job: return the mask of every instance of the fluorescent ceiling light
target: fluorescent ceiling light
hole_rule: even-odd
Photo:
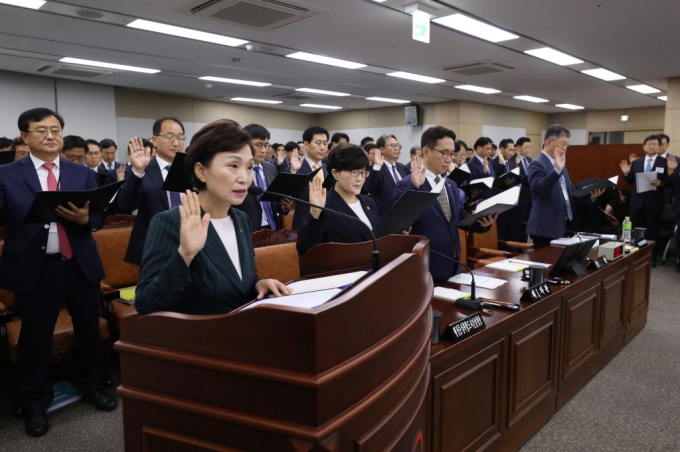
[[[663,101],[667,101],[667,96],[658,96],[657,98]]]
[[[411,80],[432,84],[445,82],[446,80],[414,74],[411,73],[398,71],[399,72],[392,72],[385,75],[395,77]]]
[[[459,85],[454,87],[456,88],[471,91],[487,94],[493,94],[501,92],[500,90],[488,88],[480,87],[472,85]]]
[[[126,26],[134,28],[159,33],[218,44],[234,47],[247,43],[249,41],[196,30],[170,25],[145,20],[137,19]]]
[[[285,56],[287,57],[311,62],[329,65],[344,68],[351,69],[355,69],[362,68],[367,66],[364,64],[358,63],[329,57],[302,52],[296,52]]]
[[[403,104],[410,103],[410,101],[408,100],[393,99],[389,98],[377,97],[370,97],[366,100],[374,101],[392,103]]]
[[[543,48],[528,50],[524,52],[528,54],[562,66],[577,64],[585,62],[566,54],[550,48],[548,47]]]
[[[338,92],[322,90],[309,88],[298,88],[300,89],[295,89],[295,91],[312,93],[333,96],[349,96],[352,94],[346,93]]]
[[[479,38],[494,42],[499,42],[518,38],[520,37],[493,26],[468,17],[461,14],[454,14],[449,16],[434,19],[431,21],[446,27],[472,35]]]
[[[520,96],[515,96],[512,98],[516,99],[530,102],[539,103],[549,102],[549,100],[526,95],[522,95]]]
[[[635,85],[627,86],[627,88],[636,91],[640,93],[645,94],[659,93],[661,91],[657,89],[647,85],[641,84],[639,85]]]
[[[572,110],[576,110],[585,109],[583,108],[585,107],[571,104],[557,104],[556,107],[568,109]]]
[[[326,109],[337,110],[343,108],[339,106],[337,106],[319,105],[315,104],[302,104],[299,106],[304,107],[315,108]]]
[[[88,66],[97,67],[127,71],[138,72],[152,74],[157,73],[162,71],[159,70],[123,65],[109,63],[65,57],[58,61],[65,63],[68,63]]]
[[[265,100],[259,99],[243,98],[239,97],[231,98],[232,101],[250,102],[254,103],[275,104],[280,104],[283,102],[281,101]]]
[[[580,71],[583,73],[606,81],[623,80],[627,77],[615,73],[605,69],[599,68],[600,69],[595,69]]]
[[[220,82],[225,83],[245,85],[262,87],[271,85],[271,83],[266,83],[249,81],[234,79],[215,77],[209,76],[205,76],[198,79],[202,80]]]
[[[46,3],[46,1],[40,0],[0,0],[0,4],[4,4],[21,7],[37,10]]]

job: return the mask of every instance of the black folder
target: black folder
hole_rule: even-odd
[[[464,185],[460,187],[466,194],[467,196],[471,196],[471,191],[474,189],[481,189],[482,191],[483,192],[490,189],[494,187],[494,183],[490,188],[486,183],[482,182],[475,182],[477,183],[473,183],[466,185]]]
[[[615,187],[615,184],[609,180],[602,180],[597,182],[576,190],[572,193],[574,197],[580,198],[582,197],[589,196],[592,191],[597,189],[604,188],[606,189]]]
[[[511,188],[516,185],[520,182],[520,175],[514,173],[510,171],[496,178],[493,184],[493,188],[503,190]],[[513,180],[509,185],[504,182],[509,178]]]
[[[392,207],[382,218],[378,224],[373,230],[374,234],[377,238],[392,234],[401,234],[403,230],[408,230],[415,222],[427,209],[430,205],[439,195],[439,193],[412,190],[408,190]]]
[[[188,190],[192,190],[193,188],[188,174],[185,168],[185,162],[187,155],[186,153],[178,152],[175,156],[169,171],[162,187],[163,190],[184,193]]]
[[[68,201],[80,208],[89,200],[91,209],[103,209],[107,207],[110,201],[119,190],[124,181],[120,181],[91,190],[57,191],[42,191],[37,193],[24,221],[24,224],[57,222],[65,220],[56,214],[55,209],[60,205],[68,208]]]
[[[518,205],[497,204],[482,211],[474,214],[458,222],[457,225],[459,228],[463,227],[470,227],[474,226],[477,221],[489,215],[499,214],[509,210],[517,206]]]
[[[0,165],[3,165],[8,164],[14,162],[16,154],[16,150],[9,150],[7,151],[1,151],[0,154]]]
[[[459,187],[466,181],[470,178],[471,175],[469,171],[466,171],[457,167],[448,176],[448,178],[455,182]]]
[[[295,197],[306,188],[321,168],[319,168],[306,175],[287,173],[279,173],[269,185],[267,191],[278,193],[289,196]],[[273,202],[277,202],[286,197],[264,193],[261,197],[259,201]]]

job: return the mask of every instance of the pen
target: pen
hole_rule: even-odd
[[[569,281],[561,279],[555,279],[545,278],[545,280],[544,281],[551,284],[564,285],[569,285],[570,283]]]
[[[496,300],[484,300],[482,305],[487,305],[497,307],[513,310],[516,310],[520,308],[519,304],[504,302]]]

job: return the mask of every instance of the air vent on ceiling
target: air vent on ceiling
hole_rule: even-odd
[[[223,24],[262,31],[269,31],[316,15],[327,10],[318,7],[309,5],[293,0],[278,1],[270,0],[198,0],[185,7],[178,9],[179,13],[193,17],[198,17]]]
[[[83,68],[56,64],[52,63],[43,63],[34,70],[37,72],[44,75],[49,75],[81,78],[94,79],[100,79],[112,75],[114,71],[101,70],[94,68],[83,69]]]
[[[280,94],[274,95],[271,97],[279,99],[298,100],[305,100],[317,98],[322,96],[303,95],[296,93],[283,93],[285,94]]]
[[[444,68],[443,71],[468,76],[475,76],[491,74],[513,70],[515,68],[498,63],[472,63],[468,64]]]

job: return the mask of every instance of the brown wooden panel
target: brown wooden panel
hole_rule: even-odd
[[[433,384],[434,412],[433,438],[434,442],[433,450],[445,452],[474,451],[487,446],[500,437],[501,427],[502,366],[505,339],[503,339],[482,350],[434,379]]]
[[[199,439],[190,437],[159,429],[148,427],[144,427],[143,432],[144,452],[239,452],[243,451],[240,449],[235,449]]]
[[[629,322],[646,312],[649,302],[649,287],[650,279],[649,274],[651,270],[651,261],[644,259],[633,263],[632,267],[631,288],[630,310],[628,320]]]
[[[572,182],[575,183],[584,179],[595,177],[600,178],[607,179],[616,175],[620,175],[618,185],[619,189],[630,188],[623,178],[619,164],[621,160],[628,160],[629,154],[634,153],[639,156],[644,155],[641,145],[637,144],[632,145],[628,144],[620,145],[573,145],[568,148],[566,164]]]
[[[508,412],[507,421],[509,429],[521,416],[533,416],[531,408],[537,406],[537,402],[543,398],[552,397],[554,405],[558,382],[557,375],[559,332],[559,309],[556,309],[510,334],[509,371],[509,377]]]
[[[602,301],[601,305],[602,309],[601,319],[600,334],[601,342],[605,342],[618,335],[621,335],[625,327],[625,322],[626,306],[628,294],[628,269],[625,269],[604,280],[602,284]]]
[[[599,346],[599,285],[571,298],[564,300],[564,307],[565,325],[562,376],[565,377],[590,356],[594,354]]]

